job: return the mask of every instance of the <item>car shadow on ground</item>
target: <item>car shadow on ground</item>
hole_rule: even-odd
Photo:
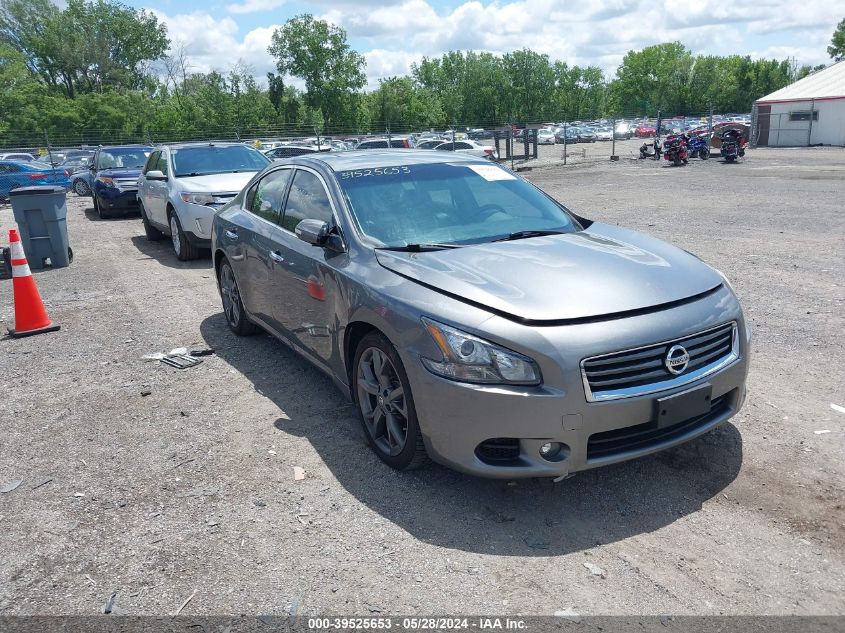
[[[145,256],[156,260],[163,265],[169,267],[179,269],[208,269],[212,267],[212,261],[209,249],[200,249],[199,256],[196,260],[184,261],[180,261],[177,257],[175,253],[169,236],[165,236],[160,240],[155,242],[151,241],[144,235],[136,235],[131,238],[133,245]]]
[[[93,202],[88,201],[84,210],[85,215],[88,220],[96,222],[129,221],[138,221],[141,215],[135,210],[130,210],[124,213],[110,216],[105,219],[100,218],[93,206]]]
[[[447,548],[480,553],[521,556],[548,556],[564,554],[654,531],[697,511],[735,479],[742,465],[742,440],[738,429],[730,423],[685,445],[634,461],[584,472],[555,485],[549,478],[509,481],[480,479],[433,465],[414,472],[399,473],[382,464],[367,446],[356,411],[330,379],[270,335],[239,338],[230,332],[222,314],[215,314],[201,323],[202,337],[220,358],[251,380],[257,392],[273,401],[281,409],[279,418],[266,421],[279,431],[278,445],[284,447],[284,434],[306,437],[341,485],[363,504],[422,541]]]

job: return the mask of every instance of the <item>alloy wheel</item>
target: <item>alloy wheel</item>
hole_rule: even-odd
[[[369,347],[361,354],[356,373],[357,389],[359,406],[366,426],[372,440],[379,450],[387,455],[396,456],[404,449],[408,434],[408,409],[403,387],[396,369],[387,354],[375,347]]]
[[[228,263],[224,263],[221,269],[220,280],[220,286],[224,312],[229,323],[233,328],[237,328],[241,320],[241,303],[239,291],[232,268]]]
[[[77,180],[74,184],[74,191],[77,195],[82,196],[86,196],[90,194],[90,190],[86,182],[82,180]]]
[[[180,232],[177,217],[173,214],[170,219],[170,226],[172,243],[175,251],[178,256],[181,252],[181,247]]]

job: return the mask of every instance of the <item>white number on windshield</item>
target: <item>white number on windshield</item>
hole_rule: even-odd
[[[345,171],[340,173],[341,179],[347,179],[377,176],[383,176],[405,174],[409,174],[411,171],[409,167],[405,166],[395,166],[389,167],[368,169]]]

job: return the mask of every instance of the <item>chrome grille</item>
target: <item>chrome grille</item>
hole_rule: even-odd
[[[586,396],[589,401],[599,401],[636,396],[672,388],[688,383],[713,373],[735,361],[738,356],[737,326],[733,321],[690,336],[638,348],[603,355],[586,359],[581,362],[581,367]],[[665,363],[667,352],[676,345],[684,347],[689,355],[689,361],[685,369],[677,375],[670,372]]]
[[[138,190],[137,178],[115,178],[113,181],[115,185],[120,189],[125,191],[128,190]]]

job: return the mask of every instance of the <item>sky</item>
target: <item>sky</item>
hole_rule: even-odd
[[[830,63],[826,50],[837,22],[845,17],[845,0],[597,0],[315,0],[309,3],[291,0],[126,0],[128,5],[153,11],[167,25],[171,42],[183,44],[193,71],[226,70],[238,62],[248,65],[259,79],[275,68],[267,49],[274,29],[296,14],[309,13],[346,29],[351,46],[367,58],[367,89],[376,88],[380,78],[408,74],[411,64],[425,56],[437,56],[449,50],[471,50],[503,53],[526,47],[572,65],[598,65],[611,77],[627,51],[666,41],[679,40],[695,53],[724,55],[741,54],[759,58],[795,58],[798,64]]]

